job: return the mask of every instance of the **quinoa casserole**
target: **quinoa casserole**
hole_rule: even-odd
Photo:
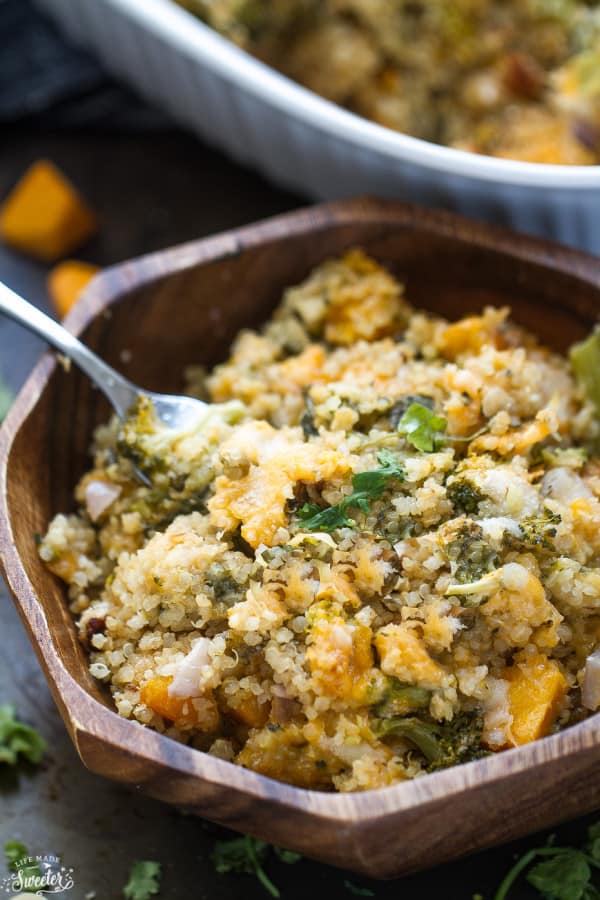
[[[177,0],[182,5],[255,56],[328,99],[382,125],[435,143],[494,156],[539,163],[587,165],[600,163],[600,4],[595,0],[333,0]]]
[[[569,360],[539,345],[534,337],[509,319],[509,310],[490,308],[452,323],[409,307],[402,284],[359,248],[321,264],[300,285],[288,288],[272,318],[260,331],[241,331],[227,360],[209,373],[200,368],[190,371],[190,391],[213,402],[197,425],[181,433],[160,425],[151,406],[140,402],[123,424],[115,419],[95,432],[93,467],[76,486],[77,514],[55,516],[39,546],[42,559],[68,586],[69,601],[95,677],[109,686],[118,713],[192,746],[276,779],[307,788],[344,791],[378,788],[535,740],[583,719],[600,706],[600,457],[600,333],[573,347]]]

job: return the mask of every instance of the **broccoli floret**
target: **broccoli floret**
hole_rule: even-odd
[[[475,711],[470,713],[462,713],[454,717],[451,722],[444,724],[439,735],[439,749],[437,759],[431,760],[427,768],[429,772],[482,758],[490,754],[482,745],[482,735],[483,723],[481,715]]]
[[[461,713],[448,723],[440,723],[424,718],[412,716],[406,716],[375,720],[371,727],[378,738],[384,739],[391,736],[400,737],[412,743],[423,755],[427,761],[426,771],[432,771],[480,758],[488,754],[481,745],[482,725],[481,717],[476,713]]]
[[[545,508],[540,515],[527,517],[520,524],[522,536],[521,540],[517,539],[512,539],[532,548],[540,548],[552,551],[555,549],[553,539],[557,533],[557,525],[561,523],[561,518],[560,514],[552,512],[549,508]]]
[[[383,718],[405,715],[416,710],[428,708],[431,697],[431,692],[421,687],[404,683],[395,678],[391,678],[382,698],[375,710],[376,715]]]
[[[478,581],[485,575],[497,568],[499,560],[497,552],[485,539],[483,530],[477,523],[467,519],[459,530],[456,536],[446,547],[446,553],[450,562],[451,572],[453,579],[460,584],[465,584]]]
[[[481,492],[471,480],[465,477],[461,477],[453,480],[447,486],[447,496],[457,513],[461,513],[469,515],[477,514],[479,508],[479,504],[486,499],[485,495]]]
[[[398,716],[389,718],[375,719],[370,726],[377,738],[383,739],[390,737],[399,737],[408,741],[416,747],[430,763],[434,761],[440,757],[440,749],[439,736],[442,726],[432,721],[427,721],[414,716]]]
[[[214,443],[215,438],[206,437],[215,429],[210,427],[217,422],[232,423],[241,417],[241,406],[236,403],[209,406],[186,428],[171,428],[158,418],[150,397],[140,396],[137,402],[121,425],[117,439],[117,451],[121,457],[131,462],[136,470],[152,482],[168,483],[180,489],[193,469],[197,471],[200,463]],[[181,452],[183,441],[189,442],[185,453]]]

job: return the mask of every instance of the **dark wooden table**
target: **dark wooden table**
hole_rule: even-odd
[[[256,900],[268,897],[259,883],[249,876],[216,875],[210,859],[216,828],[94,776],[83,769],[68,739],[31,648],[5,589],[0,582],[0,702],[15,702],[22,717],[38,726],[50,744],[47,762],[39,773],[12,778],[0,774],[0,843],[19,838],[36,854],[57,854],[75,870],[76,888],[60,896],[81,900],[93,892],[98,900],[118,900],[132,860],[155,859],[163,864],[164,878],[160,896],[171,900],[237,898]],[[46,131],[4,128],[0,145],[0,199],[31,160],[46,156],[59,164],[82,189],[101,218],[101,232],[80,257],[102,265],[258,219],[298,206],[303,200],[277,190],[186,135],[173,131],[134,136],[115,133],[50,133]],[[378,898],[469,900],[477,893],[489,900],[516,855],[546,839],[546,835],[538,836],[395,882],[368,884]],[[309,895],[337,900],[353,896],[344,879],[365,887],[365,881],[307,860],[291,866],[272,860],[268,868],[284,899],[303,900]],[[17,389],[42,350],[39,342],[17,326],[0,318],[0,374]],[[0,246],[0,279],[46,310],[45,268]],[[580,838],[589,820],[581,820],[560,828],[561,844]],[[522,884],[510,896],[520,900],[536,894]]]

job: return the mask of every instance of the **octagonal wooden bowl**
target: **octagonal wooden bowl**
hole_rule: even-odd
[[[48,353],[34,369],[0,432],[0,548],[5,575],[73,741],[85,765],[98,774],[131,784],[166,802],[183,806],[209,819],[326,861],[376,877],[389,877],[438,863],[600,806],[600,716],[527,746],[382,790],[341,796],[290,787],[187,747],[115,714],[109,697],[91,677],[66,604],[64,589],[38,559],[35,539],[55,512],[73,508],[72,489],[87,465],[91,431],[109,412],[102,397],[76,369],[67,374]],[[98,276],[67,320],[67,326],[106,360],[142,386],[159,391],[179,391],[184,367],[192,362],[211,365],[223,358],[238,329],[265,320],[286,286],[300,281],[315,264],[354,245],[362,246],[406,282],[410,302],[452,318],[490,304],[512,305],[514,317],[559,351],[589,331],[600,310],[600,263],[573,251],[507,233],[441,213],[367,199],[313,208],[119,265]]]

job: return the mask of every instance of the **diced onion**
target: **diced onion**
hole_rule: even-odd
[[[579,475],[571,470],[564,467],[557,467],[547,472],[542,479],[542,495],[548,496],[562,504],[567,505],[578,499],[588,499],[593,496],[592,492]]]
[[[587,658],[584,670],[584,674],[582,688],[582,703],[587,709],[596,710],[600,707],[600,648],[598,648]]]
[[[87,483],[85,490],[85,501],[87,512],[94,523],[115,501],[121,495],[121,487],[117,485],[100,480],[94,480]]]
[[[203,695],[205,688],[203,674],[203,670],[211,664],[209,650],[211,643],[209,639],[200,637],[186,656],[177,666],[173,680],[169,686],[168,692],[171,697],[185,698],[196,697]]]

